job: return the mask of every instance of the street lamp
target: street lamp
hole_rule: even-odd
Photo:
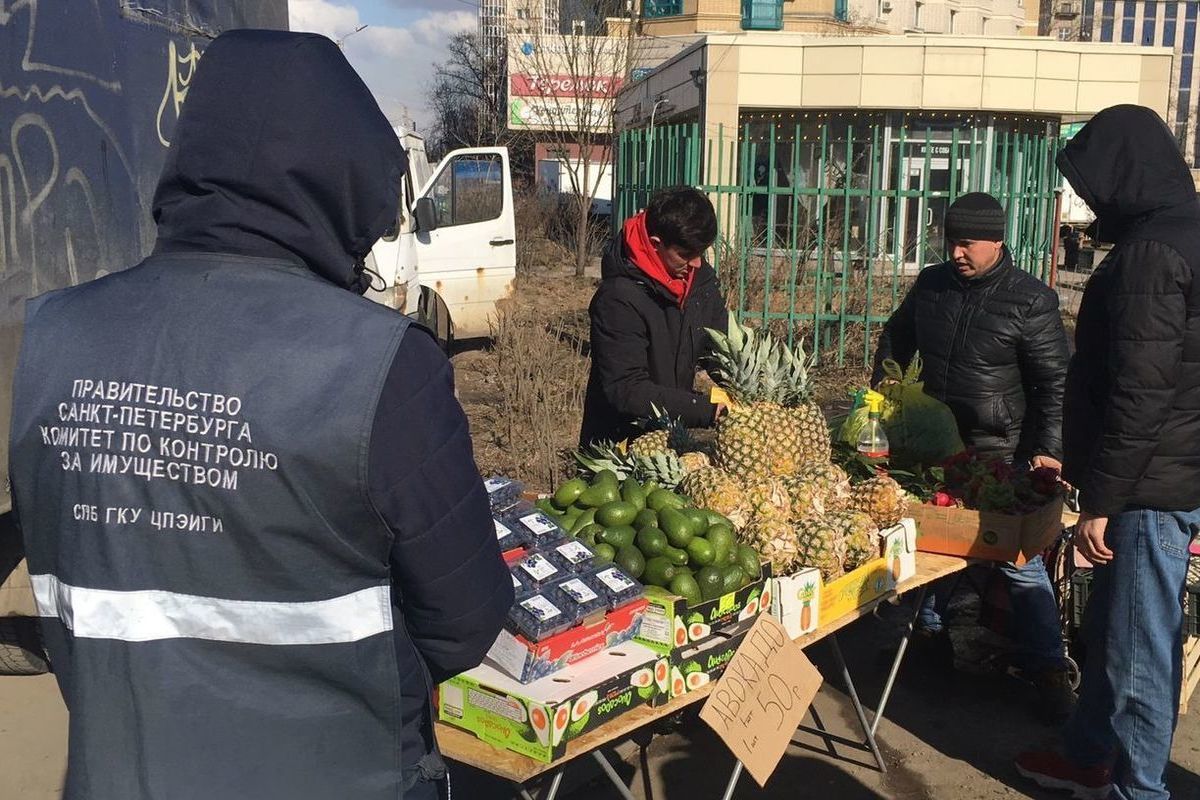
[[[647,180],[652,180],[652,164],[653,142],[655,119],[656,112],[660,105],[667,107],[665,111],[669,112],[674,108],[674,104],[669,101],[665,96],[660,95],[656,100],[651,110],[649,129],[649,139],[647,145]]]
[[[363,24],[344,36],[335,40],[335,43],[341,50],[346,39],[368,28],[370,24]]]

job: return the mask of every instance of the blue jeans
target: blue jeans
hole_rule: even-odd
[[[1066,667],[1059,612],[1053,588],[1040,554],[1020,567],[1010,564],[999,564],[998,568],[1008,581],[1011,599],[1016,642],[1020,649],[1020,666],[1031,673]],[[943,629],[943,616],[949,603],[952,585],[943,580],[932,584],[918,615],[917,627],[936,633]]]
[[[1169,759],[1179,702],[1182,670],[1182,596],[1186,580],[1189,544],[1200,523],[1200,511],[1170,512],[1134,509],[1109,518],[1105,540],[1114,557],[1110,564],[1095,568],[1082,631],[1088,649],[1078,705],[1064,732],[1065,755],[1078,766],[1113,765],[1113,798],[1120,800],[1161,800],[1169,797],[1163,778]]]

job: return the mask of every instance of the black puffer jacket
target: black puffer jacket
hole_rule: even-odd
[[[1065,477],[1081,490],[1081,507],[1086,511],[1104,517],[1133,506],[1175,511],[1200,509],[1200,209],[1189,171],[1166,124],[1150,109],[1125,104],[1102,111],[1077,134],[1059,157],[1058,165],[1075,190],[1097,215],[1099,236],[1117,245],[1088,281],[1078,317],[1075,354],[1068,375],[1065,402]]]
[[[924,363],[922,377],[928,394],[946,403],[953,411],[964,443],[982,453],[1020,461],[1039,455],[1061,456],[1062,392],[1068,354],[1056,293],[1031,275],[1015,267],[1006,248],[1002,263],[976,280],[962,279],[951,261],[925,269],[884,328],[876,351],[874,383],[883,378],[882,361],[890,357],[905,366],[919,350]]]
[[[698,362],[709,340],[704,328],[726,329],[727,311],[714,270],[707,263],[701,264],[682,310],[665,288],[653,281],[626,258],[623,236],[611,243],[602,260],[602,280],[590,304],[592,365],[587,388],[580,442],[585,445],[598,440],[618,441],[636,434],[635,420],[650,416],[652,404],[692,428],[712,425],[715,409],[706,396],[693,390]]]

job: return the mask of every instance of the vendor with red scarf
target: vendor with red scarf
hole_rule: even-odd
[[[717,220],[710,202],[698,189],[677,186],[654,193],[646,209],[625,222],[621,236],[610,244],[602,260],[602,280],[590,304],[592,366],[588,382],[580,442],[584,445],[603,440],[618,441],[637,435],[636,420],[651,416],[653,405],[689,427],[709,427],[723,410],[694,388],[697,364],[709,341],[705,328],[726,329],[727,312],[714,270],[702,258],[717,236]]]

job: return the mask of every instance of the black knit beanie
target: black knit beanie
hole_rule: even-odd
[[[945,235],[948,241],[972,240],[985,241],[1001,241],[1005,240],[1006,224],[1006,216],[1004,210],[998,201],[989,194],[981,192],[975,192],[961,196],[949,207],[945,217]]]

